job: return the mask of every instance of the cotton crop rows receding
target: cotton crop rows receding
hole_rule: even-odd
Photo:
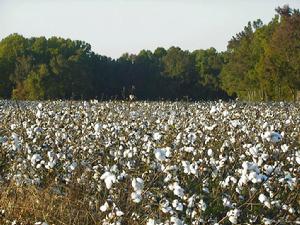
[[[0,101],[0,144],[1,148],[0,171],[1,184],[13,183],[21,188],[33,185],[45,189],[51,178],[53,192],[57,195],[64,195],[64,187],[71,185],[84,186],[86,198],[90,201],[90,209],[97,217],[99,224],[214,224],[300,224],[300,109],[299,104],[279,103],[207,102],[203,103],[169,102],[99,102],[94,100],[87,102],[53,101],[43,102],[22,102]],[[5,213],[6,207],[1,205],[0,209]]]

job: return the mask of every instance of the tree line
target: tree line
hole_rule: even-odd
[[[228,43],[227,52],[218,52],[213,47],[205,50],[185,51],[178,47],[171,47],[167,49],[160,47],[153,51],[145,50],[140,51],[137,55],[125,53],[118,60],[97,54],[91,50],[90,44],[82,41],[52,37],[48,39],[44,37],[26,38],[18,34],[12,34],[0,41],[0,98],[6,98],[34,100],[55,99],[125,99],[130,93],[142,100],[174,100],[179,99],[206,100],[225,99],[236,97],[247,100],[295,100],[300,86],[300,14],[298,10],[286,6],[276,9],[277,13],[270,23],[264,25],[260,19],[248,24],[243,31],[234,36]]]

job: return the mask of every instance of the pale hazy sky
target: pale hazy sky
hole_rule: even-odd
[[[213,47],[220,51],[225,50],[228,41],[232,36],[241,31],[248,21],[252,21],[260,18],[265,22],[269,22],[275,13],[274,8],[287,4],[294,8],[300,8],[300,0],[198,0],[73,0],[0,0],[0,40],[12,33],[19,33],[26,37],[39,36],[60,36],[66,38],[84,40],[92,45],[92,51],[115,58],[120,56],[123,52],[137,53],[142,49],[154,50],[157,46],[168,48],[172,46],[178,46],[184,49],[192,50]]]

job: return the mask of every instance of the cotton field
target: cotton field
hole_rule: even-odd
[[[94,100],[87,102],[53,101],[41,102],[26,102],[0,101],[0,224],[39,224],[43,225],[60,224],[145,224],[149,225],[162,224],[267,224],[300,224],[300,104],[282,103],[204,102],[195,103],[179,102],[99,102]]]

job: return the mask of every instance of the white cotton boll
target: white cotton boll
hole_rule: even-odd
[[[43,164],[37,164],[36,167],[38,169],[40,169],[42,165]]]
[[[77,163],[76,162],[72,162],[70,166],[69,167],[70,170],[72,171],[76,169],[77,165]]]
[[[263,218],[262,220],[265,225],[270,225],[275,221],[267,218]]]
[[[166,147],[165,149],[166,153],[165,152],[166,157],[171,157],[172,154],[171,149],[170,147]]]
[[[280,133],[276,132],[271,132],[270,135],[270,141],[274,143],[280,142],[282,139],[282,135]]]
[[[33,225],[48,225],[48,223],[46,222],[37,222]]]
[[[154,150],[155,158],[159,161],[165,161],[166,159],[166,150],[164,149],[156,149]]]
[[[194,163],[190,165],[190,172],[195,175],[198,176],[198,165],[195,163]]]
[[[168,213],[172,212],[172,208],[169,206],[163,206],[162,205],[161,210],[163,213]]]
[[[50,169],[54,168],[56,164],[56,160],[52,161],[49,161],[45,167],[48,169]]]
[[[156,221],[153,219],[149,218],[146,224],[147,225],[157,225]]]
[[[42,105],[43,107],[42,103],[39,103],[37,107],[40,109],[42,109]]]
[[[190,162],[187,161],[183,161],[181,162],[183,167],[184,167],[184,173],[189,174],[190,174],[191,170],[190,172]]]
[[[95,132],[97,135],[100,131],[101,127],[100,123],[96,123],[94,127]]]
[[[165,178],[164,179],[165,184],[166,183],[170,181],[172,177],[172,176],[169,172]]]
[[[177,182],[176,181],[173,185],[173,191],[174,195],[175,195],[181,198],[184,196],[184,189],[179,186]]]
[[[295,213],[295,209],[291,207],[289,207],[288,211],[290,214],[294,214]]]
[[[30,158],[32,159],[30,159],[32,164],[36,164],[38,162],[42,160],[42,158],[39,154],[35,154]]]
[[[120,217],[124,215],[124,211],[123,213],[122,211],[118,209],[116,212],[116,214],[119,218]]]
[[[174,201],[173,199],[172,205],[174,209],[175,207],[175,210],[180,211],[184,210],[183,209],[183,204],[181,203],[176,199]]]
[[[254,183],[257,183],[258,179],[257,181],[257,176],[258,176],[256,172],[255,171],[251,171],[248,176],[249,180],[250,180]]]
[[[284,153],[288,151],[289,147],[287,144],[283,144],[282,146],[281,144],[281,149],[283,153],[284,151]]]
[[[100,207],[100,211],[104,212],[108,210],[109,206],[107,202],[106,202],[101,206]]]
[[[232,205],[229,199],[225,197],[221,200],[223,201],[223,206],[228,207],[232,207]]]
[[[190,208],[194,207],[195,195],[193,195],[189,198],[188,199],[187,201],[188,203],[187,207]]]
[[[190,133],[187,135],[187,139],[188,139],[190,143],[194,143],[196,140],[196,134],[194,133]]]
[[[15,124],[11,124],[10,126],[11,130],[13,130],[18,126]]]
[[[229,220],[232,224],[236,224],[238,223],[237,220],[238,222],[238,217],[240,214],[240,210],[236,209],[232,210],[231,209],[228,213],[227,211],[227,215]]]
[[[295,159],[298,164],[300,164],[300,151],[297,151],[295,154],[296,158]]]
[[[261,174],[257,174],[251,179],[252,183],[261,183],[263,180],[263,178]]]
[[[137,177],[139,178],[134,178],[132,181],[132,186],[134,190],[135,191],[139,191],[143,190],[144,184],[144,182],[141,178]]]
[[[232,215],[231,215],[229,216],[228,217],[229,221],[233,224],[237,224],[237,217]]]
[[[41,118],[42,116],[42,111],[40,110],[38,110],[36,114],[37,119],[38,118]]]
[[[216,106],[212,106],[210,110],[210,114],[213,114],[217,112],[217,107]]]
[[[189,153],[194,152],[194,147],[188,146],[190,147],[184,147],[184,151]]]
[[[116,176],[110,172],[106,171],[108,172],[105,172],[100,178],[102,181],[103,179],[106,185],[106,188],[109,189],[113,186],[111,185],[116,182]]]
[[[48,150],[47,155],[50,161],[51,160],[57,155],[53,152],[51,151],[50,151],[49,152]]]
[[[274,168],[272,165],[265,165],[264,168],[267,175],[269,175],[273,172]]]
[[[159,132],[157,132],[153,134],[153,139],[156,141],[160,140],[162,136]]]
[[[260,150],[255,146],[254,146],[250,148],[249,151],[252,156],[256,158],[258,157],[258,154]]]
[[[205,124],[204,129],[210,131],[215,130],[213,129],[217,127],[217,124],[215,124],[211,126],[206,126]]]
[[[271,208],[271,204],[268,200],[263,203],[266,207],[270,209]]]
[[[179,218],[172,216],[170,219],[171,224],[176,225],[183,225],[184,224],[183,221],[182,222]]]
[[[128,158],[132,158],[133,156],[133,151],[132,153],[131,149],[126,149],[123,153],[123,157]]]
[[[263,202],[268,201],[268,199],[265,195],[261,193],[258,198],[258,199],[261,203],[265,203]]]
[[[142,198],[141,192],[139,191],[135,191],[137,192],[132,192],[131,194],[131,198],[133,201],[133,202],[137,203],[141,202]]]
[[[199,204],[198,204],[200,209],[203,211],[205,211],[207,207],[207,206],[203,199],[202,198],[199,202]]]
[[[168,125],[172,126],[173,125],[175,121],[175,117],[174,116],[170,116],[168,120]]]
[[[282,206],[283,211],[284,210],[288,210],[288,205],[284,204]]]
[[[202,191],[206,193],[210,193],[209,189],[207,187],[203,187],[202,190]]]
[[[235,128],[239,126],[241,125],[239,124],[241,124],[239,120],[233,120],[231,121],[230,122],[231,126]]]
[[[268,127],[268,123],[266,121],[262,126],[263,129],[266,129]]]
[[[212,157],[213,155],[214,154],[212,149],[208,149],[207,153],[208,155],[208,156]]]
[[[222,114],[225,118],[226,117],[230,114],[229,113],[226,109],[225,112],[224,110]]]

